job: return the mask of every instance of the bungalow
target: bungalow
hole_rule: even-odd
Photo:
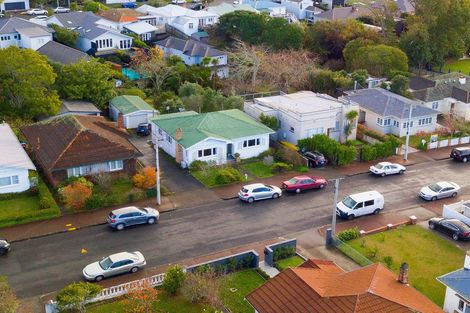
[[[120,31],[122,31],[125,25],[139,21],[138,18],[139,16],[144,15],[132,9],[126,8],[111,8],[107,10],[100,10],[97,14],[101,19],[96,22],[97,24]]]
[[[151,120],[152,124],[152,141],[170,155],[184,168],[188,167],[193,161],[198,160],[216,164],[225,164],[228,159],[233,159],[236,153],[243,159],[255,157],[269,148],[269,135],[274,133],[271,129],[254,120],[239,110],[235,109],[222,111],[199,114],[193,111],[159,115]]]
[[[47,27],[35,24],[24,19],[16,17],[12,17],[10,18],[0,18],[0,48],[6,48],[10,46],[16,46],[22,48],[31,48],[29,49],[37,50],[47,43],[53,40],[53,30]]]
[[[217,16],[221,16],[225,14],[231,13],[237,11],[247,11],[257,13],[259,13],[259,11],[255,9],[251,6],[243,3],[237,4],[231,4],[223,2],[221,4],[213,6],[212,5],[207,8],[207,11],[210,13],[216,14]]]
[[[365,126],[374,130],[382,134],[392,134],[401,137],[406,135],[409,122],[410,135],[414,135],[418,132],[433,132],[436,128],[438,111],[426,107],[415,101],[396,94],[381,88],[371,88],[345,92],[347,94],[340,99],[358,104],[360,109],[358,121],[365,124]],[[409,119],[410,107],[412,111],[411,121]]]
[[[290,13],[294,15],[298,20],[302,20],[306,19],[307,15],[306,11],[308,7],[312,6],[314,5],[314,1],[310,0],[281,0],[281,5],[285,7],[288,13]]]
[[[314,16],[314,22],[323,20],[327,20],[331,21],[338,20],[357,19],[363,17],[372,17],[373,15],[370,9],[365,7],[359,6],[351,6],[349,7],[334,7],[331,9],[323,12]]]
[[[259,1],[255,0],[243,0],[243,4],[251,6],[252,8],[261,13],[265,13],[272,17],[285,17],[287,16],[287,12],[286,7],[278,3],[272,1],[264,0]]]
[[[123,96],[118,96],[112,99],[109,104],[109,114],[111,119],[118,122],[118,126],[121,126],[128,129],[137,128],[139,124],[144,123],[149,123],[149,119],[156,116],[157,112],[154,108],[147,103],[138,96],[126,95],[121,95]]]
[[[470,251],[466,252],[463,268],[446,274],[437,278],[437,280],[446,286],[446,290],[443,308],[445,312],[462,313],[466,313],[470,312]]]
[[[0,12],[10,11],[25,10],[29,10],[30,8],[29,0],[3,0],[0,4]]]
[[[224,78],[228,77],[227,53],[218,50],[209,45],[193,39],[184,40],[171,36],[163,40],[156,42],[156,45],[162,49],[166,57],[173,55],[179,56],[187,66],[203,64],[204,59],[207,58],[211,61],[204,66],[213,67],[214,71],[220,78]]]
[[[165,33],[165,31],[164,27],[159,27],[159,28],[148,23],[143,21],[139,21],[137,22],[124,25],[124,33],[130,34],[134,34],[139,37],[139,39],[145,42],[152,42],[156,40],[156,35],[159,34]]]
[[[60,64],[71,64],[76,63],[81,60],[90,60],[91,57],[86,53],[74,48],[67,46],[55,41],[49,41],[37,50],[40,54],[44,55],[52,62]]]
[[[26,138],[29,150],[33,159],[52,185],[56,186],[67,178],[75,176],[88,176],[102,172],[119,173],[125,173],[129,175],[134,175],[136,171],[136,159],[142,155],[128,140],[127,132],[120,130],[111,122],[107,122],[102,116],[67,115],[20,128]]]
[[[0,123],[0,145],[2,152],[0,155],[0,194],[21,192],[30,189],[29,171],[32,170],[35,172],[36,168],[27,154],[9,125],[5,123]]]

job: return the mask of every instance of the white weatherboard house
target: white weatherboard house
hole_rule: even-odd
[[[437,280],[446,286],[446,290],[444,304],[443,306],[444,312],[453,313],[470,313],[470,251],[466,252],[463,268],[438,277]]]
[[[344,128],[347,122],[345,115],[350,111],[354,110],[358,111],[358,105],[342,101],[325,94],[319,94],[309,91],[302,91],[296,93],[267,97],[257,98],[244,104],[244,111],[249,115],[258,120],[261,114],[277,117],[280,126],[277,132],[277,140],[285,140],[297,145],[298,140],[310,137],[319,134],[325,134],[338,141],[345,141]],[[356,128],[354,124],[352,132],[348,139],[356,139]]]
[[[19,141],[8,124],[2,123],[0,127],[0,194],[21,192],[30,189],[29,170],[36,170],[36,168],[27,154],[21,145]]]
[[[53,40],[53,30],[44,26],[38,25],[21,18],[14,17],[10,18],[0,18],[0,48],[7,48],[10,46],[16,46],[22,48],[29,48],[33,50],[37,50],[47,43]]]
[[[199,160],[220,165],[226,163],[228,159],[232,159],[238,153],[241,159],[255,157],[269,148],[269,135],[275,132],[271,129],[253,119],[238,109],[199,114],[193,111],[188,111],[177,113],[160,115],[152,119],[152,141],[170,155],[184,168],[188,167],[194,160]]]
[[[109,114],[112,120],[120,122],[119,121],[120,116],[122,116],[122,126],[128,129],[137,128],[139,124],[144,123],[149,123],[149,119],[157,115],[157,111],[155,109],[138,96],[126,95],[121,95],[123,96],[118,96],[112,99],[109,104]]]

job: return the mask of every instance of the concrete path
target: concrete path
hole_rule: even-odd
[[[272,278],[279,274],[280,273],[278,269],[274,267],[270,266],[263,261],[259,263],[259,268],[262,270]]]

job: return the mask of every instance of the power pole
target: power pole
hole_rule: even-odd
[[[336,179],[331,180],[335,182],[334,189],[334,199],[332,217],[332,234],[333,238],[335,236],[336,222],[336,216],[337,216],[336,212],[336,208],[338,200],[339,186],[340,180],[345,179],[343,178],[336,178]]]
[[[409,146],[409,142],[411,126],[412,114],[413,107],[414,106],[410,105],[409,110],[409,115],[407,125],[406,139],[405,143],[405,147],[404,160],[407,161],[408,161]]]
[[[156,155],[156,181],[157,203],[159,205],[161,205],[160,183],[160,173],[159,154],[159,139],[157,134],[156,139],[155,147]]]

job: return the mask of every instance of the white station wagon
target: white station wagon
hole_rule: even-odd
[[[369,171],[373,174],[378,175],[383,177],[383,176],[395,174],[402,174],[406,171],[405,167],[399,164],[387,162],[381,162],[371,167],[370,167]]]

